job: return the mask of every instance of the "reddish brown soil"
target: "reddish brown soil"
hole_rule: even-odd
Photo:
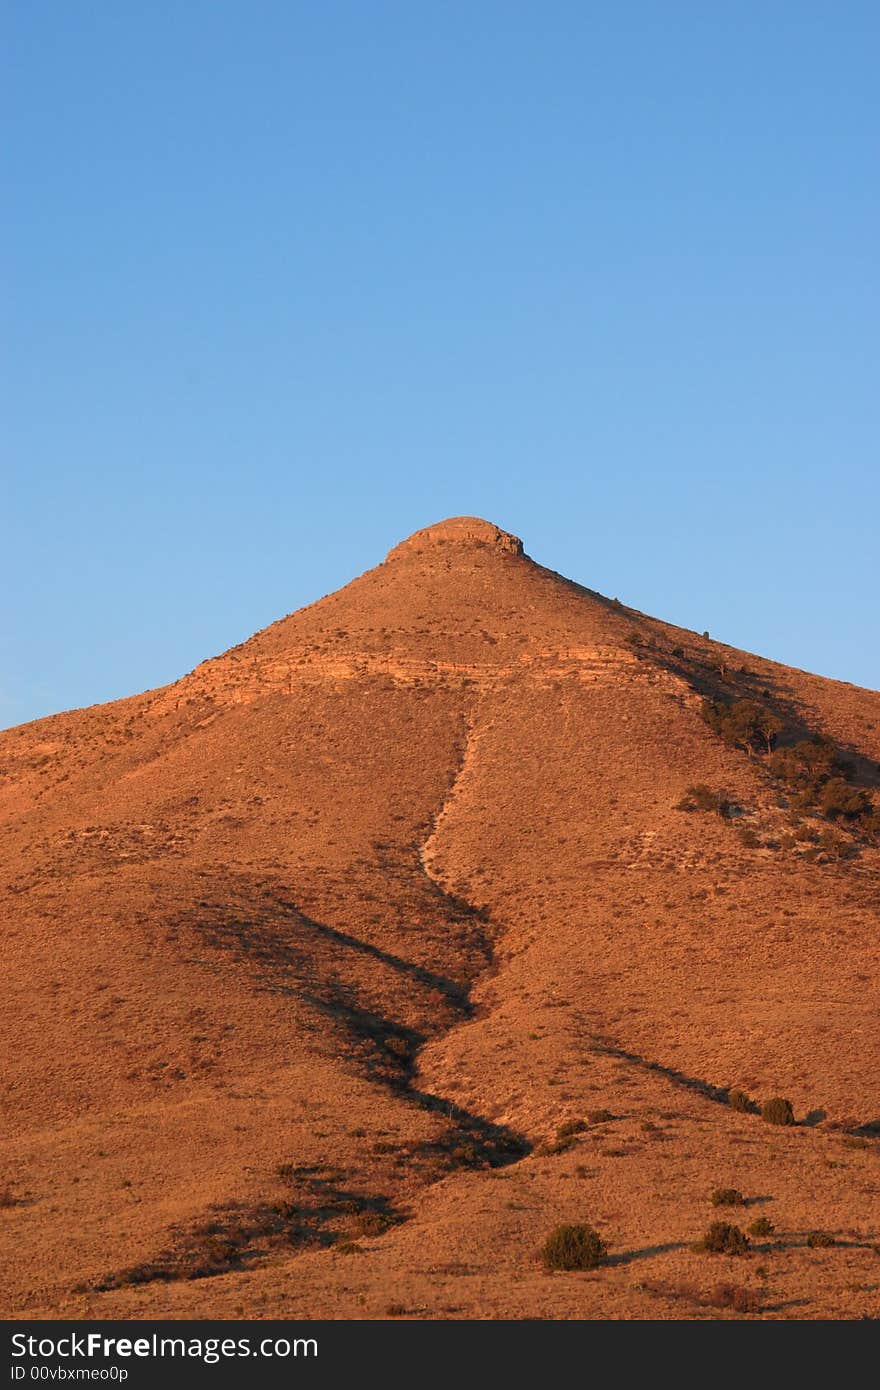
[[[4,964],[1,1272],[4,1313],[73,1317],[859,1317],[880,1314],[880,849],[849,831],[842,860],[786,839],[796,818],[761,757],[727,747],[700,717],[702,693],[769,700],[785,717],[782,741],[822,732],[853,760],[857,782],[878,786],[880,695],[727,649],[619,606],[531,562],[513,538],[486,523],[462,518],[421,532],[343,590],[291,615],[171,686],[115,703],[56,716],[0,734]],[[609,1243],[610,1263],[590,1273],[546,1273],[537,1252],[555,1225],[589,1221]],[[776,1228],[739,1258],[691,1248],[718,1215],[745,1227],[762,1215]],[[727,1104],[727,1087],[791,1099],[799,1124],[779,1128]],[[737,822],[676,807],[692,783],[725,790],[745,813]],[[716,1187],[740,1188],[746,1207],[713,1209]],[[567,1147],[553,1142],[562,1124],[586,1121]],[[813,1230],[832,1233],[834,1245],[808,1246]]]

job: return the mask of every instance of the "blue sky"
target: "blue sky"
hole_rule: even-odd
[[[638,608],[781,660],[864,685],[880,686],[878,626],[878,179],[880,7],[848,0],[729,4],[463,0],[254,0],[6,1],[3,89],[4,277],[3,470],[0,517],[0,725],[160,685],[377,562],[397,539],[446,514],[478,513],[522,535],[533,557]]]

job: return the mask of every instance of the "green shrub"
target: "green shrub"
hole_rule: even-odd
[[[740,1314],[760,1313],[762,1308],[761,1296],[758,1292],[747,1287],[728,1283],[722,1283],[714,1286],[705,1299],[709,1306],[721,1309],[729,1309]]]
[[[828,1232],[820,1231],[812,1231],[807,1238],[807,1246],[811,1248],[824,1248],[836,1246],[837,1242],[834,1236]]]
[[[735,1256],[743,1255],[748,1251],[750,1244],[747,1236],[738,1226],[724,1222],[713,1222],[702,1239],[695,1248],[702,1252],[724,1254]]]
[[[479,1160],[479,1154],[476,1145],[470,1141],[466,1141],[453,1148],[451,1156],[455,1160],[460,1163],[469,1164],[476,1164]]]
[[[757,1107],[750,1097],[741,1088],[731,1088],[728,1092],[728,1104],[735,1110],[742,1113],[754,1113]]]
[[[853,786],[840,777],[834,777],[825,784],[819,796],[818,805],[823,814],[833,819],[839,818],[850,820],[869,815],[873,810],[873,804],[867,791]]]
[[[535,1153],[539,1156],[555,1156],[563,1153],[575,1146],[576,1141],[575,1137],[571,1135],[563,1138],[545,1142],[541,1144],[535,1149]]]
[[[686,811],[712,811],[726,818],[730,815],[731,804],[725,793],[718,791],[713,791],[707,784],[699,783],[688,787],[683,797],[677,804],[675,809]]]
[[[814,787],[833,775],[840,765],[837,751],[831,742],[817,737],[799,742],[792,746],[774,751],[768,765],[772,775],[792,785]]]
[[[562,1124],[557,1131],[557,1140],[564,1140],[581,1133],[585,1131],[587,1127],[586,1122],[582,1119],[578,1118],[567,1121]]]
[[[766,1217],[760,1217],[751,1223],[748,1229],[750,1235],[758,1238],[771,1236],[775,1229],[774,1224]]]
[[[359,1214],[353,1225],[356,1233],[368,1237],[382,1236],[394,1223],[393,1217],[386,1213],[376,1210],[368,1209]]]
[[[761,1117],[765,1122],[779,1125],[788,1126],[796,1124],[792,1105],[789,1100],[781,1097],[774,1097],[765,1101],[761,1107]]]
[[[548,1236],[542,1251],[542,1257],[545,1267],[550,1270],[583,1270],[596,1268],[607,1261],[607,1247],[596,1231],[590,1226],[582,1224],[560,1225]]]
[[[743,1195],[738,1189],[730,1188],[716,1188],[711,1195],[711,1201],[713,1206],[741,1206],[745,1205]]]
[[[738,700],[730,704],[707,699],[703,701],[701,712],[704,720],[729,746],[740,748],[752,755],[755,751],[771,753],[777,736],[783,727],[782,721],[773,710],[752,700]]]

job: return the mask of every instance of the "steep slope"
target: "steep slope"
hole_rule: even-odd
[[[0,735],[5,962],[3,1162],[7,1308],[66,1315],[382,1314],[394,1303],[417,1315],[714,1316],[718,1277],[745,1280],[755,1305],[781,1316],[858,1316],[878,1309],[880,1219],[878,846],[865,817],[827,817],[797,800],[756,749],[726,743],[705,717],[707,696],[724,709],[751,700],[778,717],[780,748],[822,734],[848,762],[847,787],[877,787],[880,696],[762,661],[629,611],[533,563],[517,539],[476,518],[457,518],[415,534],[374,570],[165,688],[110,705],[53,717]],[[759,1261],[700,1256],[688,1248],[713,1216],[707,1197],[714,1186],[741,1186],[779,1228]],[[600,1279],[548,1277],[534,1255],[548,1228],[579,1215],[602,1225],[618,1258]],[[780,1129],[726,1105],[728,1088],[789,1097],[802,1124]],[[727,813],[688,810],[688,788],[704,783]],[[592,1112],[612,1115],[554,1146],[558,1126]],[[811,1228],[835,1231],[836,1247],[805,1246]]]

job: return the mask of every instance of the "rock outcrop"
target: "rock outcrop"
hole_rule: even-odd
[[[390,559],[411,552],[428,550],[448,544],[485,545],[506,553],[521,555],[523,551],[523,544],[520,538],[481,518],[464,516],[450,518],[417,531],[390,551],[386,558]]]

